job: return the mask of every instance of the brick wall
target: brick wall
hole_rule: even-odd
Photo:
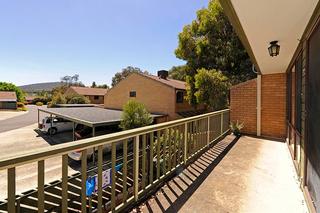
[[[255,79],[233,86],[230,90],[230,108],[231,112],[230,116],[230,120],[234,122],[238,121],[244,123],[244,127],[243,132],[249,134],[256,134],[257,129],[256,128],[256,118],[257,116],[256,111],[257,97],[256,99],[257,89],[257,83],[256,79]]]
[[[285,139],[286,135],[286,77],[286,73],[279,73],[281,74],[276,74],[262,75],[261,80],[262,84],[261,89],[262,87],[262,93],[261,102],[262,106],[261,113],[261,134],[266,136]]]
[[[108,91],[105,96],[104,103],[104,108],[122,109],[124,104],[126,104],[128,100],[132,99],[144,104],[149,112],[155,113],[159,113],[163,114],[168,115],[168,120],[172,120],[177,118],[178,116],[175,112],[176,93],[174,88],[172,88],[161,83],[138,74],[132,74],[123,80],[119,82],[119,84]],[[129,97],[130,91],[136,91],[136,97]]]
[[[261,135],[264,136],[284,139],[286,135],[286,125],[285,121],[286,117],[286,76],[284,72],[279,74],[262,75],[261,80]],[[233,86],[230,91],[230,103],[231,115],[230,120],[234,122],[237,121],[243,122],[245,126],[242,132],[249,134],[256,134],[257,128],[256,129],[257,115],[256,107],[257,101],[257,81],[255,79]]]
[[[95,104],[104,104],[104,96],[98,96],[98,99],[93,98],[96,96],[86,96],[90,101],[90,103]]]

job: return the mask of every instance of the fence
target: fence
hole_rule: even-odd
[[[58,145],[53,146],[6,158],[0,160],[0,170],[7,169],[8,200],[1,205],[9,212],[23,212],[23,208],[29,211],[39,212],[50,211],[54,208],[61,212],[90,212],[94,210],[101,212],[105,210],[114,212],[120,211],[137,200],[173,172],[180,166],[187,164],[189,160],[227,132],[229,128],[229,110],[228,109],[197,116],[125,131]],[[37,201],[33,204],[23,205],[16,194],[16,167],[35,162],[38,164],[38,187],[34,195]],[[50,191],[51,194],[56,193],[59,198],[51,199],[45,182],[45,160],[58,156],[62,156],[62,178],[59,184],[60,192]],[[81,154],[81,174],[68,176],[68,153],[79,149]],[[87,151],[93,148],[97,151],[97,167],[88,171],[87,164]],[[89,177],[96,177],[96,190],[93,190],[92,195],[88,196],[87,186]],[[106,163],[106,147],[111,150],[110,163]],[[106,186],[104,176],[107,171],[112,181]],[[58,205],[53,205],[54,201]]]

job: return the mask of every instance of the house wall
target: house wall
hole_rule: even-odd
[[[234,86],[230,89],[230,108],[231,112],[230,116],[230,120],[234,122],[238,121],[244,123],[244,127],[243,132],[249,134],[256,134],[257,128],[257,113],[256,109],[257,103],[257,81],[258,80],[254,79]]]
[[[17,109],[17,102],[9,101],[0,101],[0,109]]]
[[[174,108],[176,108],[176,112],[191,111],[195,109],[190,105],[186,99],[185,100],[184,98],[183,103],[176,103],[176,107]],[[186,96],[187,95],[185,90],[184,92],[184,96]]]
[[[65,92],[64,95],[66,95],[77,94],[73,88],[69,87]]]
[[[264,136],[275,138],[285,139],[286,135],[286,76],[284,72],[279,74],[262,75],[261,78],[261,135]],[[257,80],[255,79],[233,86],[230,91],[230,99],[231,121],[236,122],[237,120],[244,123],[244,127],[243,132],[249,134],[256,134],[257,130]]]
[[[105,108],[118,109],[122,109],[124,104],[131,100],[136,100],[144,104],[149,112],[154,113],[159,113],[168,115],[168,120],[172,120],[178,117],[175,112],[175,101],[176,103],[175,89],[161,83],[138,74],[132,74],[117,84],[116,86],[109,90],[105,96],[104,105]],[[136,97],[129,97],[130,91],[136,91]]]
[[[94,99],[94,96],[86,96],[90,101],[92,104],[104,104],[104,96],[99,96],[99,99],[95,100],[97,99]]]
[[[104,96],[99,96],[99,99],[95,100],[93,95],[83,95],[86,97],[90,100],[90,103],[95,104],[104,104]],[[73,88],[69,87],[64,94],[66,95],[77,94],[78,94]]]

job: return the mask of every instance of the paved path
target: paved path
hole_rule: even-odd
[[[221,161],[224,150],[230,148],[231,135],[228,137],[209,150],[187,168],[174,178],[165,184],[156,194],[137,209],[132,211],[153,212],[219,212],[223,213],[232,212],[244,212],[248,213],[263,212],[280,212],[301,213],[308,212],[303,196],[302,192],[299,187],[293,164],[286,144],[284,143],[247,137],[241,137]]]
[[[24,113],[21,115],[0,121],[0,133],[16,129],[27,126],[32,124],[37,123],[37,111],[38,107],[34,105],[27,105],[28,110],[29,112],[28,113]]]

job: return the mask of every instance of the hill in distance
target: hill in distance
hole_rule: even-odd
[[[54,88],[62,85],[64,83],[58,82],[47,82],[45,83],[40,83],[25,85],[19,86],[22,90],[28,93],[38,92],[45,91],[50,91]]]

